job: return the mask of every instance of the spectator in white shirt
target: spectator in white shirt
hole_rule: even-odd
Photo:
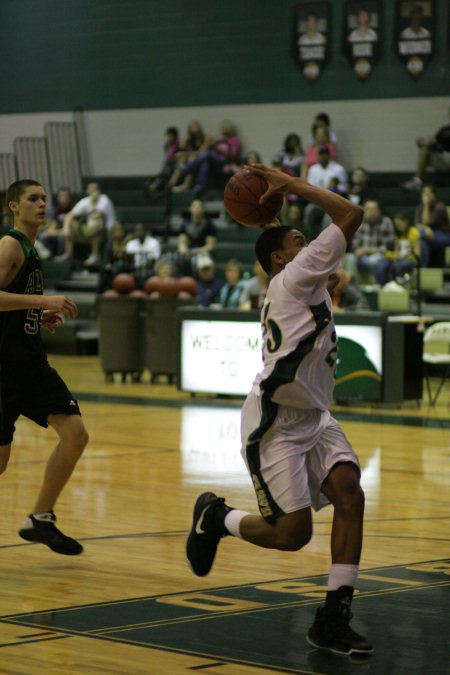
[[[134,232],[134,238],[129,241],[126,245],[125,250],[126,255],[130,257],[132,266],[132,272],[136,280],[137,285],[142,288],[146,279],[155,273],[155,265],[161,254],[161,246],[159,241],[151,235],[147,228],[141,223],[135,225]]]
[[[318,149],[319,162],[310,167],[307,174],[307,182],[315,186],[328,189],[345,197],[347,191],[348,179],[347,173],[344,167],[334,160],[330,159],[330,151],[328,146],[324,145]],[[314,204],[310,203],[305,207],[304,214],[304,221],[307,228],[310,232],[313,239],[331,222],[328,215],[322,210]]]
[[[65,216],[62,232],[64,237],[65,253],[57,258],[61,260],[72,259],[73,255],[75,242],[89,243],[91,250],[90,255],[85,262],[86,266],[93,267],[99,264],[102,244],[104,243],[107,233],[111,231],[115,223],[115,216],[114,205],[107,195],[101,193],[101,189],[98,183],[90,182],[86,190],[87,196],[78,201],[70,212]]]

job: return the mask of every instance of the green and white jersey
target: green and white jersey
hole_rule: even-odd
[[[341,229],[332,223],[313,241],[299,252],[291,262],[271,280],[261,312],[261,320],[264,344],[263,349],[264,368],[255,379],[252,390],[256,393],[265,393],[273,402],[298,408],[327,410],[332,401],[336,366],[337,340],[332,314],[332,304],[327,288],[328,277],[340,268],[347,244]]]
[[[45,360],[46,356],[40,333],[40,326],[42,310],[38,308],[0,312],[0,362],[25,364],[32,361]],[[39,258],[36,249],[22,232],[13,228],[4,235],[11,236],[19,242],[24,253],[24,263],[13,280],[1,290],[12,293],[25,294],[43,294],[43,280]]]

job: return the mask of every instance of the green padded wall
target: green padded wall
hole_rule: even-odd
[[[0,80],[2,84],[0,114],[72,110],[77,106],[93,110],[328,100],[445,96],[449,94],[448,0],[436,0],[436,54],[426,72],[415,82],[409,75],[393,51],[394,0],[383,0],[383,56],[368,81],[358,82],[340,51],[343,0],[333,0],[331,28],[332,50],[330,62],[316,83],[307,83],[293,57],[293,17],[296,2],[285,0],[94,0],[0,0]]]

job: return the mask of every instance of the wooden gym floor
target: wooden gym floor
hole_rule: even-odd
[[[55,441],[53,431],[40,429],[24,418],[19,419],[10,466],[1,479],[1,553],[0,674],[130,674],[146,673],[170,675],[200,671],[218,675],[247,675],[259,673],[358,673],[384,675],[449,674],[448,626],[450,565],[449,552],[450,494],[449,438],[450,384],[442,392],[437,405],[388,410],[370,407],[333,409],[361,458],[366,502],[365,538],[353,625],[375,642],[375,655],[362,663],[316,651],[304,641],[316,607],[322,602],[328,569],[331,508],[315,514],[315,536],[306,549],[297,553],[266,551],[229,537],[221,543],[212,573],[202,580],[194,576],[185,563],[184,546],[196,494],[211,488],[231,504],[255,512],[255,495],[239,454],[239,400],[192,397],[167,384],[150,385],[148,375],[142,383],[105,383],[97,357],[50,357],[80,402],[91,440],[56,509],[61,529],[83,541],[85,553],[73,559],[56,555],[43,546],[24,543],[16,531],[32,506],[46,461]]]

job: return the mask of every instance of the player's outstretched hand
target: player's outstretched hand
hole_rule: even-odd
[[[67,317],[72,319],[77,317],[78,313],[77,305],[75,303],[70,297],[57,295],[56,296],[44,295],[42,304],[42,308],[46,310],[50,310],[56,313],[61,313]]]
[[[252,164],[244,166],[244,168],[254,173],[263,177],[268,183],[268,189],[260,198],[259,203],[262,204],[274,193],[285,192],[289,190],[289,184],[295,179],[278,169],[261,164]]]
[[[41,327],[47,329],[50,333],[54,334],[58,327],[64,324],[64,317],[59,314],[55,311],[51,310],[44,310],[42,314]]]

